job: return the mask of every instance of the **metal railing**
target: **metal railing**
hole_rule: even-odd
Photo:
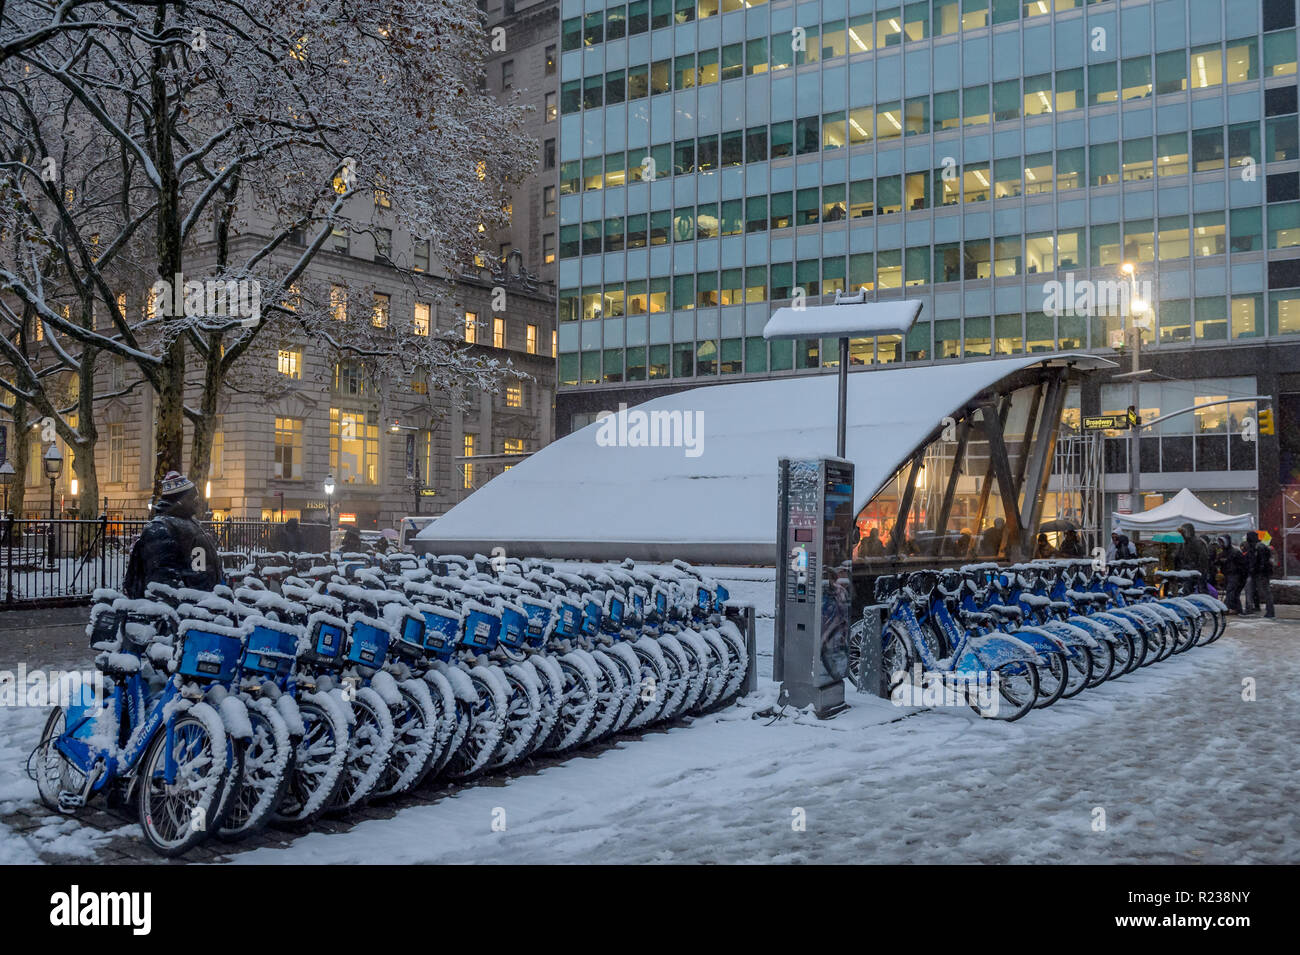
[[[149,521],[141,519],[111,519],[103,515],[96,519],[23,519],[0,515],[0,589],[4,594],[0,607],[87,603],[96,588],[120,588],[125,575],[130,553]],[[234,521],[201,522],[213,538],[219,552],[252,555],[283,550],[323,551],[328,549],[328,528],[324,525],[300,524],[296,541],[280,522]]]

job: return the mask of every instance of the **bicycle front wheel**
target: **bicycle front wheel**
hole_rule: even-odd
[[[137,813],[146,842],[159,854],[170,857],[179,856],[207,839],[228,774],[227,743],[218,715],[209,708],[209,718],[195,712],[207,704],[196,704],[194,708],[159,730],[150,744],[142,761],[136,786]],[[174,782],[166,782],[165,771],[169,753],[175,765]]]

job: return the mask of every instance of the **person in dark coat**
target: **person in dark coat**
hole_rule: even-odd
[[[1111,532],[1112,543],[1107,555],[1108,561],[1136,558],[1138,556],[1136,548],[1126,535],[1118,532]]]
[[[1036,546],[1033,556],[1034,560],[1052,559],[1057,556],[1057,551],[1050,543],[1045,532],[1037,535]]]
[[[1260,540],[1256,532],[1252,531],[1247,533],[1243,550],[1249,571],[1251,583],[1248,593],[1248,612],[1253,612],[1261,607],[1265,610],[1265,617],[1274,617],[1275,613],[1271,590],[1271,577],[1273,570],[1273,560],[1271,548]]]
[[[993,524],[986,528],[981,534],[980,556],[995,557],[1000,551],[1005,528],[1005,520],[1000,517],[994,520]]]
[[[1085,551],[1083,543],[1076,529],[1071,528],[1065,532],[1064,538],[1060,547],[1060,556],[1064,558],[1081,558],[1085,556]]]
[[[212,538],[196,518],[201,502],[195,487],[190,479],[172,470],[163,478],[160,497],[154,509],[154,515],[131,550],[122,589],[129,598],[142,598],[149,583],[159,582],[175,587],[186,587],[199,590],[212,590],[221,580],[221,566],[218,551]]]
[[[346,530],[340,548],[341,551],[347,553],[358,553],[364,550],[358,529],[354,525]]]
[[[299,553],[304,550],[303,534],[297,518],[291,517],[280,528],[280,548],[290,554]]]
[[[1205,586],[1211,579],[1212,572],[1210,558],[1207,547],[1195,534],[1194,526],[1190,523],[1185,523],[1178,529],[1184,541],[1179,545],[1174,558],[1174,569],[1181,571],[1197,571],[1200,575],[1196,588],[1197,592],[1205,592]]]
[[[1232,545],[1231,538],[1225,535],[1221,540],[1219,559],[1220,569],[1224,576],[1225,595],[1224,600],[1230,614],[1241,615],[1243,611],[1241,601],[1241,596],[1248,574],[1246,558],[1242,551]]]
[[[958,538],[956,544],[956,556],[961,557],[967,557],[970,553],[973,539],[969,530],[963,529]]]

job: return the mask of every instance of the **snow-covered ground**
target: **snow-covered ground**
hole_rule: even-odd
[[[754,716],[776,697],[770,679],[772,577],[769,570],[717,570],[735,596],[758,605],[762,689],[755,699],[686,725],[621,741],[596,755],[579,755],[529,774],[487,781],[336,833],[306,833],[284,848],[262,847],[229,857],[241,863],[450,862],[1300,862],[1300,783],[1294,764],[1300,743],[1300,619],[1233,621],[1221,642],[1170,659],[1010,724],[983,721],[967,708],[909,711],[849,692],[852,709],[825,723],[796,713],[775,721]],[[21,835],[0,825],[0,862],[98,859],[105,837],[56,820]],[[35,802],[34,786],[22,774],[22,762],[39,731],[42,713],[0,710],[0,817]],[[1255,700],[1243,700],[1243,681],[1253,681]]]

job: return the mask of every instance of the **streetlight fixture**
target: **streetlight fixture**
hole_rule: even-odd
[[[414,436],[425,430],[417,426],[405,425],[400,425],[400,419],[394,418],[388,429],[390,433],[395,435],[407,432],[407,446],[408,460],[414,459],[414,474],[408,473],[408,486],[412,490],[414,501],[414,512],[418,515],[420,508],[420,491],[423,486],[420,475],[418,455],[413,453],[415,451]]]
[[[8,516],[8,495],[10,486],[14,482],[16,474],[14,467],[7,459],[0,466],[0,483],[3,487],[3,513]]]
[[[55,504],[56,482],[62,471],[63,465],[63,457],[56,442],[52,442],[43,457],[43,464],[44,472],[50,483],[50,519],[48,541],[48,551],[49,569],[53,570],[55,566]]]
[[[335,488],[335,481],[333,473],[329,472],[325,478],[322,486],[327,498],[327,552],[332,551],[332,537],[333,529],[332,506],[332,498]]]
[[[1124,262],[1120,267],[1121,273],[1128,279],[1130,286],[1126,331],[1131,340],[1131,371],[1115,377],[1127,377],[1130,383],[1130,407],[1133,414],[1140,413],[1140,379],[1144,372],[1141,367],[1142,327],[1139,323],[1139,318],[1146,315],[1152,308],[1152,304],[1139,295],[1136,267],[1133,262]],[[1129,429],[1129,487],[1130,513],[1137,513],[1141,511],[1138,500],[1140,495],[1140,429],[1135,421]]]
[[[0,483],[3,487],[3,511],[0,515],[4,522],[3,543],[12,544],[12,527],[13,519],[8,507],[8,496],[10,485],[15,481],[16,475],[15,469],[9,461],[5,460],[0,466]],[[10,549],[10,561],[12,561],[12,549]]]
[[[13,568],[13,516],[9,512],[9,489],[17,475],[9,461],[5,460],[5,464],[0,464],[0,485],[4,485],[4,512],[0,514],[0,520],[4,521],[4,542],[9,548],[9,567]],[[5,590],[5,600],[13,600],[13,590]],[[9,583],[6,587],[12,586],[14,573],[10,572],[8,579]]]

